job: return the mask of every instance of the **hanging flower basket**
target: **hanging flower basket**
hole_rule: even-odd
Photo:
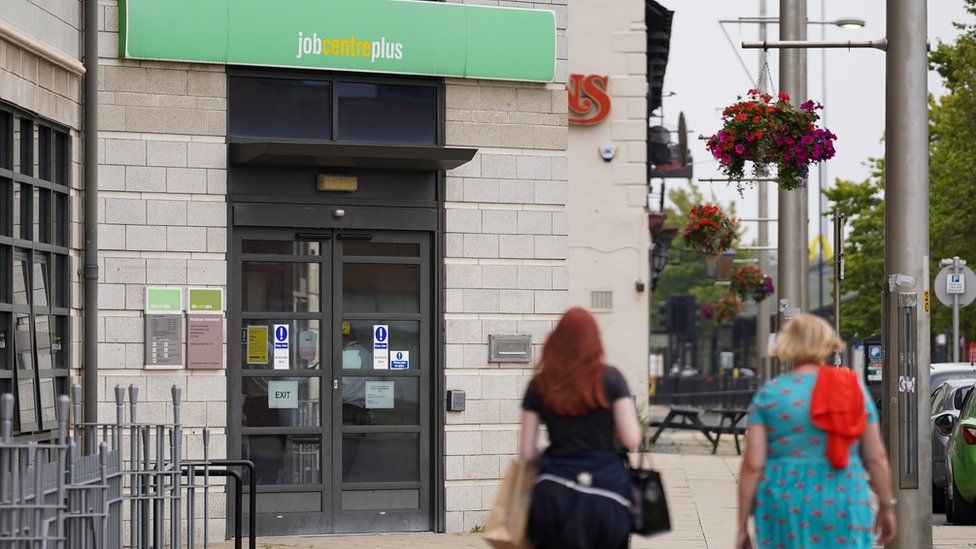
[[[728,281],[733,274],[734,260],[736,254],[734,250],[728,250],[720,254],[708,255],[704,256],[705,262],[705,266],[706,276],[722,281]]]
[[[700,204],[693,207],[688,216],[688,220],[684,232],[684,241],[687,246],[694,250],[706,255],[715,255],[725,251],[730,248],[736,237],[737,221],[733,218],[727,217],[717,205],[711,204]]]
[[[702,306],[700,313],[703,318],[711,321],[720,326],[732,324],[737,316],[742,310],[742,303],[733,296],[727,295],[719,298]]]
[[[747,265],[739,268],[732,274],[731,281],[731,288],[732,292],[739,296],[744,300],[751,299],[758,303],[762,301],[774,293],[774,288],[773,282],[771,277],[763,273],[758,267],[751,265]]]
[[[745,177],[745,162],[753,162],[753,176],[760,178],[768,176],[770,167],[776,167],[780,190],[792,190],[803,187],[811,164],[832,158],[835,153],[834,142],[837,136],[825,128],[819,127],[816,123],[820,118],[816,111],[824,108],[810,99],[797,108],[792,105],[788,95],[780,94],[775,102],[770,95],[754,90],[749,90],[745,99],[740,96],[737,102],[723,109],[723,127],[708,140],[706,147],[720,163],[721,170],[731,180],[737,182],[741,194]]]

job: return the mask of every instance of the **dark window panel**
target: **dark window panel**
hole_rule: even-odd
[[[380,264],[376,263],[365,264],[345,263],[343,267],[343,308],[345,312],[408,313],[416,313],[420,312],[419,285],[419,265]]]
[[[33,125],[29,119],[20,119],[19,144],[19,153],[20,164],[19,162],[20,173],[27,175],[33,175],[33,168],[34,160],[32,156],[34,149],[34,140]]]
[[[0,168],[13,169],[14,138],[13,117],[11,113],[4,111],[0,111]]]
[[[38,169],[37,172],[37,177],[48,182],[52,180],[52,132],[50,128],[45,126],[38,126],[37,152],[36,156]]]
[[[69,143],[70,145],[70,138],[68,134],[61,132],[55,132],[55,165],[54,174],[56,183],[67,186],[69,185],[70,163],[71,165]]]
[[[68,230],[70,223],[69,196],[63,193],[53,192],[54,200],[54,211],[52,219],[52,232],[54,236],[54,244],[67,247],[69,243],[68,240]]]
[[[342,438],[342,482],[412,482],[420,480],[419,433],[384,433],[382,434],[344,434]],[[395,468],[389,465],[396,464]]]
[[[331,83],[326,81],[277,78],[245,77],[231,77],[229,84],[229,134],[233,137],[260,138],[271,139],[280,138],[289,139],[332,140],[332,126]]]
[[[348,241],[343,243],[343,255],[348,256],[414,257],[419,257],[420,248],[418,244],[412,243],[393,243],[371,242],[358,242]]]
[[[242,381],[242,427],[320,427],[321,408],[320,387],[320,378],[244,377]],[[283,391],[293,391],[294,407],[290,407],[291,400],[269,398],[269,394],[282,392]],[[268,405],[273,401],[290,405],[285,408],[273,408]]]
[[[52,192],[48,189],[34,189],[38,193],[37,210],[37,214],[34,220],[35,232],[35,238],[41,242],[48,243],[52,243]]]
[[[321,438],[317,435],[244,435],[242,439],[242,457],[254,462],[256,482],[261,485],[300,485],[317,484],[321,482]]]
[[[14,213],[13,202],[13,189],[14,185],[12,180],[8,178],[4,178],[0,177],[0,235],[8,236],[12,236],[13,217]]]
[[[437,91],[435,87],[386,84],[342,82],[337,84],[338,92],[338,141],[426,145],[436,145],[437,107]]]

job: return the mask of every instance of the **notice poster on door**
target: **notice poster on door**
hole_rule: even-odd
[[[222,348],[223,336],[223,316],[211,314],[187,314],[187,369],[221,369],[223,365],[223,352]]]
[[[365,409],[394,409],[394,381],[366,381],[365,388]]]
[[[276,370],[285,370],[289,369],[290,359],[290,332],[288,324],[274,324],[274,351],[273,349],[274,358],[273,368]]]
[[[388,325],[373,325],[373,369],[389,369],[389,329]]]
[[[247,327],[247,344],[246,353],[248,365],[268,365],[268,326],[264,325],[251,325]]]
[[[268,409],[298,409],[298,380],[272,380],[268,382]]]

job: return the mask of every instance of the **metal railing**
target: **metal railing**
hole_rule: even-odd
[[[242,547],[243,509],[243,475],[234,469],[248,469],[250,485],[249,511],[252,518],[255,510],[253,463],[243,460],[215,460],[210,458],[210,428],[202,429],[203,460],[183,459],[183,432],[180,421],[181,388],[172,386],[172,423],[138,423],[138,387],[115,387],[116,417],[115,423],[70,423],[68,416],[81,417],[80,386],[72,387],[72,398],[60,396],[57,405],[58,426],[55,443],[18,442],[12,439],[13,395],[0,396],[0,547],[74,549],[118,549],[124,546],[142,549],[170,547],[208,547],[211,510],[208,500],[216,478],[234,478],[235,547]],[[196,534],[197,497],[202,495],[203,536]],[[251,520],[249,547],[255,547],[254,524]],[[125,396],[129,396],[127,420]]]
[[[751,401],[760,383],[759,377],[743,378],[701,378],[663,377],[656,380],[656,392],[650,399],[651,404],[671,406],[685,406],[701,408],[747,408]]]

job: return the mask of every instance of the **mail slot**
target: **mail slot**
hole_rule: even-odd
[[[489,363],[530,363],[532,360],[532,346],[531,335],[489,335]]]

